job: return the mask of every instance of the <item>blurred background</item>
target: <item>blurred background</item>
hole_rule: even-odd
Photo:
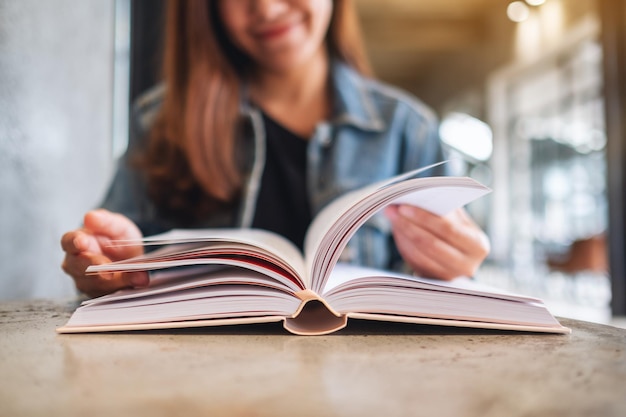
[[[487,283],[544,299],[556,315],[606,323],[622,323],[626,310],[625,184],[626,136],[626,2],[618,0],[355,0],[376,77],[409,91],[434,108],[441,120],[441,139],[454,155],[458,170],[492,187],[494,193],[469,206],[469,210],[490,236],[494,250],[476,278]],[[74,296],[73,282],[60,269],[62,255],[59,244],[62,233],[79,225],[85,211],[98,205],[119,157],[126,148],[129,102],[157,81],[164,0],[0,0],[0,300]]]

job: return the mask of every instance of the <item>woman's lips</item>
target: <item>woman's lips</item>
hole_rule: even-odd
[[[264,29],[256,32],[255,35],[259,40],[267,41],[279,38],[289,32],[296,24],[290,24],[279,25]]]

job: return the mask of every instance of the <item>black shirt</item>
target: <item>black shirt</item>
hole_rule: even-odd
[[[287,238],[302,249],[305,233],[311,221],[311,216],[307,191],[306,170],[307,150],[308,140],[288,130],[263,112],[263,118],[266,135],[266,160],[257,201],[256,210],[252,226],[258,228],[269,230],[277,233]]]

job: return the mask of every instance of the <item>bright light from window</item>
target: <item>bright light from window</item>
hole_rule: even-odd
[[[507,15],[509,19],[515,22],[522,22],[529,18],[530,12],[528,5],[522,1],[513,1],[508,5],[507,10]]]
[[[528,5],[533,6],[539,6],[545,3],[547,1],[545,0],[525,0]]]
[[[442,121],[439,131],[442,141],[453,148],[475,160],[481,161],[485,161],[489,159],[493,150],[493,136],[491,128],[485,123],[467,114],[461,113],[449,113]]]

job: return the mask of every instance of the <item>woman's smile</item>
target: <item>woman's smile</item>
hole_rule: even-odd
[[[288,22],[275,24],[259,29],[253,31],[253,35],[259,40],[264,41],[271,41],[283,38],[295,29],[299,26],[300,22],[296,21],[294,22]]]

